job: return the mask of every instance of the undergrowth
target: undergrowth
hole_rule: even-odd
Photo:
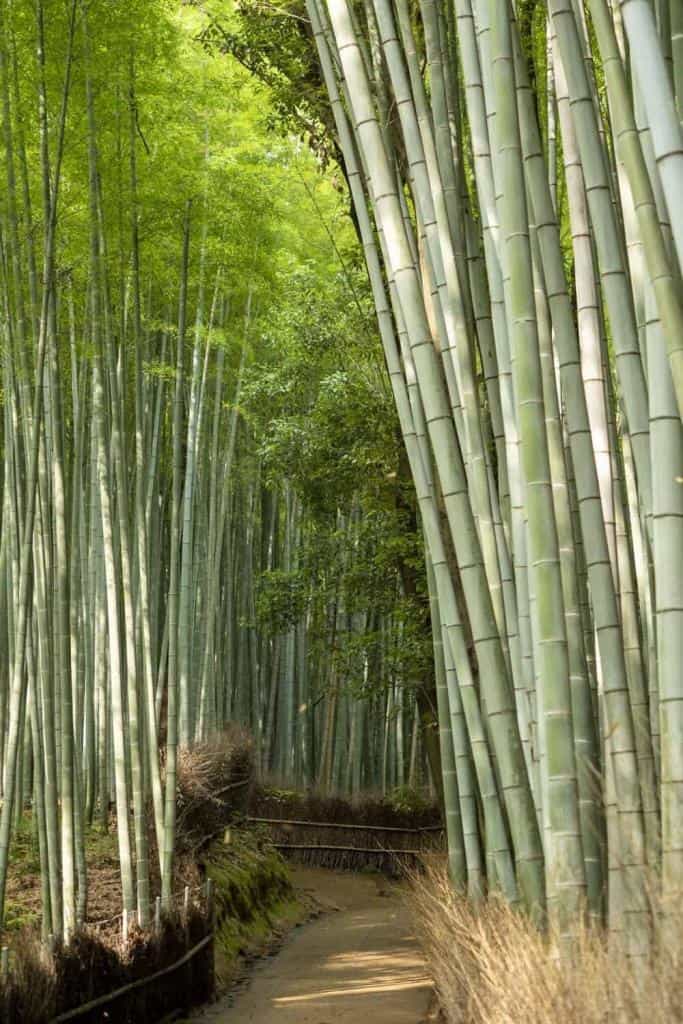
[[[107,829],[97,824],[87,829],[88,901],[86,923],[65,946],[58,944],[52,956],[40,940],[41,886],[38,842],[31,816],[27,810],[12,839],[3,941],[12,947],[9,981],[0,987],[0,1024],[36,1024],[176,962],[206,931],[205,912],[193,911],[187,921],[174,915],[166,919],[160,936],[134,928],[125,944],[120,941],[121,888],[115,818],[110,818]],[[178,770],[175,890],[200,883],[207,848],[218,834],[222,836],[235,816],[244,816],[253,776],[252,742],[245,730],[233,726],[206,743],[180,752]],[[235,834],[234,843],[207,866],[217,885],[218,918],[224,931],[231,915],[246,926],[257,918],[261,899],[268,910],[290,895],[284,864],[272,848]],[[93,1021],[152,1022],[174,1009],[209,999],[212,983],[209,948],[161,986],[151,986],[134,997],[97,1011]],[[160,892],[155,834],[150,813],[149,820],[151,892]],[[239,947],[241,931],[232,943]]]
[[[86,927],[77,931],[67,945],[59,944],[50,955],[35,932],[27,930],[21,936],[21,955],[16,957],[7,982],[0,991],[0,1021],[7,1024],[43,1024],[57,1016],[175,963],[206,934],[206,917],[194,907],[185,919],[175,915],[164,918],[159,935],[150,935],[133,928],[126,942],[112,942],[110,935],[102,935]],[[155,1021],[180,1007],[190,1007],[208,999],[212,990],[212,971],[209,949],[183,968],[167,975],[162,983],[141,988],[104,1007],[96,1008],[78,1019],[86,1024],[107,1020],[115,1024],[134,1024],[142,1020]]]
[[[363,825],[383,826],[410,830],[441,824],[441,815],[438,806],[425,798],[422,794],[407,787],[401,787],[386,795],[367,793],[351,798],[337,794],[328,794],[311,789],[304,793],[272,786],[262,785],[255,787],[250,803],[250,813],[255,816],[300,819],[319,822],[333,822]]]
[[[438,866],[413,879],[412,896],[414,923],[432,972],[447,1024],[654,1024],[672,1024],[683,1019],[683,923],[679,921],[675,935],[656,936],[656,953],[644,963],[635,964],[611,946],[603,930],[579,926],[573,954],[560,957],[552,940],[539,932],[525,915],[494,895],[477,905],[453,890],[444,867]]]
[[[17,934],[25,931],[39,927],[41,919],[41,891],[39,849],[32,812],[26,811],[12,838],[5,908],[3,943],[15,946]],[[120,912],[120,874],[115,824],[112,820],[106,830],[99,824],[88,827],[85,834],[85,847],[89,886],[89,920],[96,920],[111,917]]]

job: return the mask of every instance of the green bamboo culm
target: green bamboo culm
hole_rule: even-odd
[[[293,786],[352,791],[427,786],[443,802],[451,879],[475,901],[495,890],[557,934],[559,950],[572,954],[573,923],[585,914],[608,925],[611,946],[641,960],[651,954],[657,915],[672,922],[683,885],[683,280],[683,11],[673,0],[452,0],[309,0],[296,11],[296,60],[280,68],[286,46],[249,63],[270,82],[267,100],[225,49],[244,55],[239,26],[281,29],[290,12],[240,4],[229,31],[197,5],[185,4],[176,21],[156,2],[114,11],[76,0],[52,7],[39,0],[0,0],[0,89],[3,187],[0,240],[2,451],[0,558],[0,920],[17,836],[34,829],[45,934],[69,939],[89,913],[88,844],[106,833],[117,846],[123,908],[145,928],[158,874],[166,907],[172,902],[183,821],[176,816],[178,789],[194,750],[235,721],[252,732],[254,763]],[[312,153],[291,137],[267,141],[253,113],[271,102],[310,137]],[[306,91],[282,86],[305,69]]]
[[[572,923],[587,909],[609,919],[612,938],[636,958],[647,954],[652,918],[647,893],[660,868],[665,903],[680,886],[679,845],[681,804],[674,762],[680,747],[681,650],[679,565],[683,556],[680,447],[681,383],[680,134],[680,41],[672,13],[672,77],[651,6],[644,1],[550,0],[543,33],[530,36],[510,0],[456,0],[453,17],[427,1],[416,7],[380,0],[358,12],[343,0],[309,0],[307,8],[346,166],[371,279],[389,281],[392,299],[373,289],[382,335],[400,338],[400,362],[385,348],[397,403],[409,402],[401,421],[405,446],[422,445],[411,465],[418,494],[426,479],[444,513],[435,521],[422,500],[426,550],[433,555],[435,594],[453,593],[470,647],[451,650],[454,686],[439,703],[442,730],[449,715],[459,794],[484,785],[479,743],[495,757],[494,783],[506,812],[517,879],[530,909],[545,912],[571,947]],[[460,695],[472,760],[459,759],[454,730]],[[461,800],[454,858],[468,832]],[[464,858],[478,889],[482,860]],[[545,107],[538,102],[541,81],[553,84]],[[485,857],[489,886],[500,881],[489,856]],[[470,679],[484,730],[480,734],[470,694]],[[473,270],[482,261],[489,294]],[[532,865],[542,866],[542,886],[532,881]],[[609,878],[609,900],[603,904],[603,879]],[[608,104],[597,103],[603,80]],[[557,152],[574,154],[558,165]]]

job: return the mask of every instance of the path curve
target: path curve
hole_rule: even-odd
[[[205,1013],[202,1018],[215,1024],[389,1024],[421,1024],[427,1017],[432,989],[418,945],[412,933],[410,917],[397,888],[378,876],[342,873],[315,869],[295,869],[294,884],[312,893],[326,907],[334,909],[296,931],[277,956],[256,968],[247,986],[228,996]]]

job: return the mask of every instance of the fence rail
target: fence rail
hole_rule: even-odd
[[[272,843],[277,850],[335,851],[376,855],[399,856],[404,855],[419,856],[429,851],[423,849],[416,849],[394,848],[386,849],[379,846],[370,848],[364,847],[344,845],[291,843]]]
[[[438,839],[445,834],[442,825],[409,827],[368,825],[353,823],[312,821],[300,819],[249,817],[248,822],[269,826],[272,845],[283,854],[328,867],[342,867],[352,869],[372,864],[391,874],[400,873],[400,865],[410,860],[418,864],[422,855],[440,848],[442,844]]]
[[[414,834],[444,832],[444,825],[409,827],[369,825],[352,823],[329,822],[259,817],[247,817],[247,821],[253,823],[261,823],[273,825],[284,825],[317,828],[325,828],[374,832],[394,832]]]

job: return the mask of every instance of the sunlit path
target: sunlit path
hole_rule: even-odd
[[[297,882],[315,892],[323,902],[340,907],[298,931],[276,958],[257,970],[248,987],[208,1012],[203,1018],[216,1024],[276,1024],[361,1024],[367,1020],[375,1024],[418,1024],[427,1014],[431,988],[417,944],[412,933],[409,915],[396,892],[378,877],[345,875],[315,870],[298,871]]]

